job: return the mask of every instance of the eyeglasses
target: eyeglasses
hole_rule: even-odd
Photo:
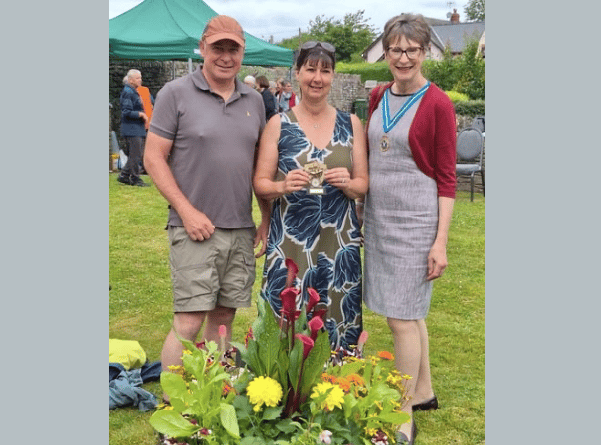
[[[423,48],[424,47],[410,47],[403,51],[400,47],[389,47],[387,51],[388,51],[389,56],[396,59],[400,59],[404,53],[407,55],[408,59],[413,59],[417,58]]]
[[[334,46],[329,43],[325,42],[313,41],[309,41],[305,43],[301,46],[301,50],[309,50],[319,46],[325,50],[327,52],[332,53],[330,54],[335,54],[336,50]]]

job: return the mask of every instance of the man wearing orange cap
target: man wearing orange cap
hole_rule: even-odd
[[[263,254],[266,246],[269,212],[266,202],[260,201],[263,219],[256,230],[252,216],[252,179],[256,147],[265,122],[264,104],[260,94],[237,79],[244,55],[245,41],[244,32],[237,21],[227,16],[216,16],[209,21],[198,44],[205,63],[192,73],[168,83],[157,93],[144,156],[145,168],[160,192],[170,204],[167,227],[170,244],[170,262],[173,286],[174,312],[173,327],[165,341],[161,357],[163,369],[180,364],[183,348],[176,336],[194,341],[205,323],[204,339],[219,342],[218,327],[225,324],[229,341],[236,307],[251,307],[251,292],[255,277],[255,258]],[[254,248],[261,244],[261,248],[255,257]]]

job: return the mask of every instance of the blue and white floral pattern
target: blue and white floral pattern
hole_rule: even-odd
[[[317,290],[320,296],[320,301],[328,305],[326,324],[333,350],[339,347],[347,348],[356,344],[362,329],[362,276],[360,250],[361,234],[354,202],[336,188],[324,182],[324,195],[309,194],[306,189],[276,199],[273,203],[261,296],[268,301],[275,312],[279,313],[281,306],[279,295],[284,287],[287,273],[285,263],[286,258],[292,258],[299,267],[297,284],[301,289],[301,300],[297,303],[300,309],[308,299],[307,288],[311,287]],[[325,148],[319,149],[312,144],[296,121],[293,113],[281,114],[281,131],[278,146],[278,179],[282,179],[289,171],[303,167],[306,163],[316,160],[326,164],[328,168],[345,167],[352,171],[352,157],[353,135],[350,114],[337,110],[335,125],[331,140]]]

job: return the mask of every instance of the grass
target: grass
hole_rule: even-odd
[[[449,265],[444,276],[435,283],[428,323],[433,384],[442,409],[429,412],[417,412],[415,416],[420,432],[416,440],[417,445],[477,445],[485,443],[484,372],[484,306],[484,248],[484,221],[485,199],[477,193],[472,204],[468,192],[458,192],[448,244]],[[168,243],[166,230],[167,204],[154,186],[147,188],[126,186],[117,182],[115,174],[109,174],[109,276],[112,289],[109,293],[109,338],[137,340],[144,349],[150,361],[159,361],[163,341],[170,328],[172,317],[171,285],[168,258]],[[155,445],[158,439],[148,421],[151,414],[130,407],[109,411],[109,444],[114,445]],[[393,351],[392,341],[385,319],[364,307],[364,327],[370,334],[366,350],[368,354],[381,350]],[[241,339],[257,313],[254,307],[238,311],[233,330],[233,338]],[[264,259],[257,260],[257,277],[253,291],[253,301],[257,301]],[[158,396],[162,393],[158,381],[143,385],[145,389]],[[255,206],[255,221],[260,217]]]

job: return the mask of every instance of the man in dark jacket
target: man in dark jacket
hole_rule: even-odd
[[[142,84],[142,77],[139,70],[129,70],[124,80],[124,87],[120,95],[121,117],[121,135],[126,141],[128,151],[127,155],[128,159],[125,166],[116,180],[122,183],[134,186],[150,186],[140,178],[140,168],[143,150],[143,146],[146,135],[145,125],[148,121],[148,117],[144,111],[142,101],[136,89]]]

